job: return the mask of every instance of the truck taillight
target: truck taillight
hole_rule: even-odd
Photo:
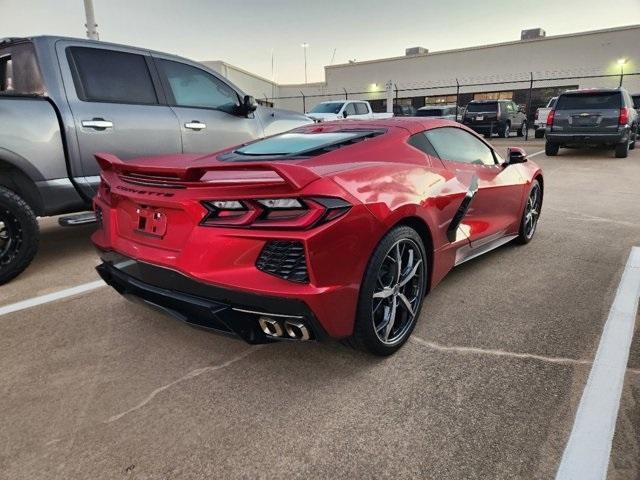
[[[552,127],[553,125],[554,118],[555,114],[555,110],[551,109],[553,110],[550,110],[547,116],[546,123],[547,127]]]
[[[619,111],[619,125],[622,126],[628,124],[629,120],[629,108],[627,107],[621,107]]]
[[[350,204],[342,199],[329,197],[313,197],[307,198],[244,199],[238,200],[222,200],[208,201],[202,202],[208,212],[200,224],[206,226],[282,229],[305,229],[330,221],[343,215],[351,208]]]

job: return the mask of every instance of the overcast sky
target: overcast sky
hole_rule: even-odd
[[[345,63],[350,59],[363,60],[403,55],[405,47],[422,46],[433,51],[514,40],[519,39],[521,29],[543,27],[549,36],[640,23],[640,0],[352,0],[94,0],[98,30],[102,40],[151,48],[199,60],[223,60],[268,78],[272,78],[272,51],[275,58],[275,80],[281,83],[304,82],[304,55],[301,43],[309,43],[308,81],[324,80],[324,65],[330,64],[335,49],[334,63]],[[0,0],[0,37],[50,34],[85,37],[83,0]]]

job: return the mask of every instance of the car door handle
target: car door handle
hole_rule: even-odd
[[[206,124],[195,120],[194,121],[188,122],[184,124],[185,128],[198,131],[206,128]]]
[[[110,128],[113,128],[113,122],[99,118],[95,118],[91,120],[83,120],[81,123],[83,127],[88,128],[98,129],[102,130]]]

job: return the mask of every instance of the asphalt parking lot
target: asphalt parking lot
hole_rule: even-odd
[[[286,343],[252,347],[236,340],[203,332],[124,300],[109,288],[98,288],[82,294],[0,316],[0,477],[14,479],[317,478],[526,479],[552,479],[558,467],[623,268],[632,247],[640,244],[640,152],[638,148],[625,159],[616,159],[608,150],[562,151],[558,157],[534,156],[545,172],[545,199],[536,239],[524,247],[509,245],[456,268],[427,298],[412,340],[396,356],[380,360],[336,344]],[[33,264],[23,275],[0,290],[0,307],[99,279],[93,269],[98,262],[88,239],[92,227],[60,228],[54,219],[42,220],[42,248]],[[640,479],[640,341],[637,327],[631,350],[609,468],[609,479]],[[543,142],[531,139],[524,147],[531,154],[544,149]],[[494,142],[500,149],[525,143],[513,138]]]

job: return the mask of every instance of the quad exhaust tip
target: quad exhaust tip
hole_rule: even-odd
[[[269,317],[261,316],[258,320],[260,327],[264,334],[271,337],[284,338],[288,338],[296,340],[305,341],[310,339],[310,333],[307,327],[303,322],[287,320],[282,324],[277,320]]]

